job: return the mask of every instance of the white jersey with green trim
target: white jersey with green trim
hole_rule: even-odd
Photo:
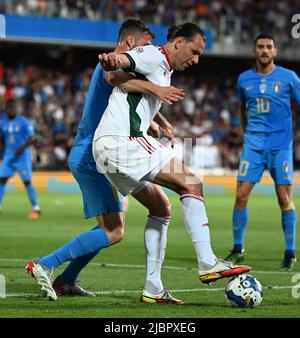
[[[109,99],[109,103],[97,128],[93,139],[95,140],[102,136],[114,135],[125,136],[133,136],[137,137],[146,135],[151,122],[161,107],[162,101],[154,94],[127,93],[115,87]],[[166,54],[162,46],[158,46],[148,45],[150,46],[138,47],[126,53],[129,58],[131,65],[129,71],[135,73],[138,78],[143,78],[150,81],[155,84],[161,86],[170,86],[172,70]]]

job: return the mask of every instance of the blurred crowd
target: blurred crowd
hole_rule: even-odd
[[[13,68],[0,63],[0,102],[12,98],[17,99],[17,112],[23,115],[31,120],[37,133],[39,144],[34,153],[34,165],[36,169],[67,169],[67,157],[74,140],[79,122],[82,114],[93,69],[88,67],[79,72],[70,74],[33,65],[24,66],[20,64]],[[231,169],[237,169],[242,147],[242,138],[238,115],[238,103],[235,93],[235,81],[233,77],[216,80],[211,77],[209,80],[187,74],[182,74],[174,78],[174,85],[184,89],[187,94],[182,102],[171,105],[163,105],[162,112],[174,126],[178,143],[176,149],[180,153],[183,147],[192,144],[194,153],[205,160],[199,165],[208,168],[221,167]],[[300,169],[300,133],[299,128],[295,134],[295,165]],[[192,160],[188,159],[184,159],[188,162]],[[299,111],[296,115],[300,117]]]
[[[14,68],[9,68],[0,63],[0,100],[7,100],[13,97],[17,102],[17,113],[21,114],[30,119],[36,131],[39,141],[39,145],[35,154],[34,159],[35,167],[42,169],[52,169],[56,168],[63,169],[67,168],[67,156],[73,143],[77,128],[83,109],[92,71],[90,68],[85,71],[74,76],[53,71],[35,66],[27,66],[19,65]]]
[[[221,17],[225,17],[229,20],[238,19],[241,24],[242,32],[248,33],[256,27],[259,30],[267,30],[277,35],[290,30],[291,17],[295,14],[300,12],[300,2],[296,0],[279,1],[275,0],[266,1],[262,0],[175,0],[118,0],[114,1],[106,0],[0,0],[0,11],[22,15],[53,16],[67,18],[86,18],[92,20],[105,20],[122,21],[126,18],[132,16],[139,18],[146,23],[164,24],[165,25],[177,24],[186,21],[191,21],[199,23],[203,28],[208,27],[214,31],[214,36],[217,36]]]

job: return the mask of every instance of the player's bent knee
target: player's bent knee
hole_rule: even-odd
[[[202,184],[189,184],[191,185],[186,184],[181,190],[179,194],[181,195],[179,196],[188,195],[192,195],[199,196],[203,197],[202,186]]]
[[[149,209],[149,215],[157,217],[168,218],[172,217],[171,216],[171,205],[170,201],[166,198],[166,199],[159,201],[158,202],[156,206]]]
[[[26,187],[30,185],[31,183],[31,181],[23,181],[24,186],[26,186]]]
[[[160,215],[158,216],[165,218],[170,218],[171,216],[171,204],[169,201],[167,202],[162,206]]]
[[[124,237],[124,227],[117,227],[112,231],[107,233],[111,245],[118,243],[122,241]]]
[[[243,199],[237,199],[235,204],[235,208],[238,209],[243,209],[247,207],[247,201],[249,200]]]
[[[294,210],[295,208],[295,206],[293,200],[288,198],[285,196],[278,196],[278,202],[280,207],[282,211]]]

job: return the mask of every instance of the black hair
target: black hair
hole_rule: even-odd
[[[258,40],[261,39],[269,39],[273,41],[274,43],[274,47],[276,44],[274,37],[272,35],[265,33],[261,33],[255,38],[254,42],[254,46],[256,46]]]
[[[155,34],[146,26],[139,20],[137,19],[132,18],[128,19],[124,22],[119,30],[118,41],[118,42],[125,38],[129,35],[140,35],[144,33],[148,33],[152,36],[153,40],[155,38]]]
[[[183,23],[185,24],[177,25],[179,26],[174,25],[169,28],[167,38],[168,42],[171,42],[178,37],[184,37],[187,41],[192,41],[194,37],[198,34],[206,41],[206,36],[203,30],[197,25],[193,23]]]

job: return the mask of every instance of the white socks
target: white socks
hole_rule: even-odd
[[[200,271],[204,271],[210,268],[215,265],[217,259],[212,250],[210,240],[210,236],[208,220],[204,203],[204,200],[197,196],[191,195],[182,195],[180,199],[182,203],[183,209],[184,218],[187,229],[192,239],[194,247],[196,252],[199,269]]]
[[[158,217],[154,216],[149,216],[145,229],[144,238],[147,256],[146,272],[146,276],[145,291],[146,291],[152,294],[157,294],[163,291],[163,285],[161,279],[161,270],[164,259],[167,240],[167,235],[168,227],[170,220],[169,218]]]

